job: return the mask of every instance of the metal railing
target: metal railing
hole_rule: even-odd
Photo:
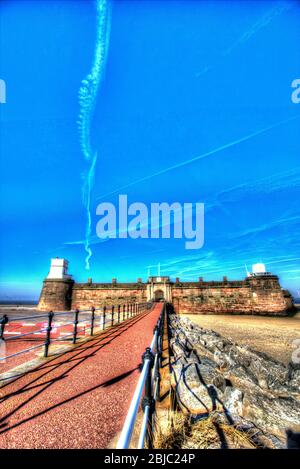
[[[44,346],[44,357],[48,357],[50,345],[54,342],[70,340],[76,345],[80,331],[77,325],[85,324],[90,331],[89,336],[93,336],[96,327],[103,331],[109,327],[119,324],[152,308],[152,302],[146,303],[128,303],[120,305],[103,306],[102,308],[96,308],[92,307],[88,310],[79,310],[56,312],[51,311],[47,313],[29,316],[10,318],[5,314],[0,318],[0,339],[6,343],[19,339],[25,338],[30,339],[30,337],[39,334],[45,334],[43,342],[23,350],[8,355],[0,356],[0,362],[34,350]],[[28,320],[42,319],[47,318],[46,325],[39,329],[35,329],[25,333],[11,332],[7,332],[7,327],[13,324],[21,321],[25,322],[21,327],[30,326],[35,326],[35,323],[31,324],[25,324]],[[52,332],[54,328],[63,328],[70,325],[73,327],[72,331],[55,338]],[[72,321],[55,324],[55,319],[67,315],[73,316]],[[9,338],[7,334],[13,334]]]
[[[128,411],[121,434],[116,447],[118,449],[128,449],[131,441],[137,418],[138,412],[141,406],[144,413],[138,439],[137,449],[143,449],[147,441],[149,447],[150,442],[149,433],[147,430],[153,426],[153,419],[155,411],[155,404],[160,398],[160,373],[163,335],[164,327],[164,320],[166,308],[166,304],[164,302],[157,324],[154,329],[154,333],[150,347],[147,347],[145,352],[142,356],[143,367]]]

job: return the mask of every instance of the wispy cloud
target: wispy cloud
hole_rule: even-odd
[[[271,193],[278,190],[290,189],[300,187],[300,166],[281,172],[269,175],[268,176],[245,183],[233,186],[221,191],[216,194],[216,199],[218,200],[225,196],[231,195],[235,198],[239,198],[245,193],[248,195],[252,193]],[[231,200],[231,199],[227,197],[226,200]]]
[[[267,231],[272,229],[278,226],[287,226],[300,221],[300,216],[292,216],[294,217],[284,218],[280,218],[276,220],[256,226],[249,228],[245,229],[242,231],[229,236],[229,238],[237,238],[252,235],[250,234],[255,234]]]
[[[221,60],[226,57],[239,47],[249,40],[263,28],[267,26],[271,21],[294,6],[295,2],[284,2],[278,1],[273,7],[268,10],[244,32],[229,46],[224,50],[220,52],[219,59],[214,63],[209,65],[205,65],[202,70],[198,71],[195,75],[196,79],[202,76],[213,69],[218,66]]]
[[[211,157],[220,152],[249,140],[278,127],[294,120],[300,118],[300,115],[297,115],[290,118],[286,119],[280,121],[258,130],[238,139],[203,153],[195,157],[188,159],[176,164],[160,170],[156,172],[145,176],[130,182],[102,195],[97,198],[98,201],[102,200],[111,195],[118,194],[125,189],[141,183],[152,179],[158,176],[186,166],[191,164],[204,158]]]
[[[277,2],[274,7],[273,7],[267,11],[248,29],[230,46],[222,54],[226,56],[231,53],[235,49],[242,44],[247,41],[263,28],[269,24],[273,19],[280,15],[284,12],[288,10],[293,6],[294,6],[295,2]]]

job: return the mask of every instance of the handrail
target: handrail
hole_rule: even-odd
[[[124,321],[150,309],[153,303],[147,302],[143,303],[128,303],[121,305],[111,305],[98,308],[91,307],[91,310],[76,310],[57,312],[51,311],[47,313],[22,317],[10,318],[5,314],[0,318],[0,340],[9,341],[32,335],[36,333],[45,334],[44,342],[33,347],[8,355],[0,357],[0,363],[5,360],[27,352],[36,348],[44,346],[44,357],[48,357],[49,349],[51,343],[64,339],[69,336],[73,338],[73,343],[75,344],[79,333],[77,325],[89,321],[86,328],[90,330],[90,337],[94,334],[95,323],[97,320],[97,327],[105,330],[108,323],[112,326],[119,324]],[[47,324],[41,329],[35,330],[9,337],[5,337],[6,329],[6,325],[23,320],[41,319],[39,318],[47,318]],[[52,337],[51,332],[53,328],[64,327],[69,325],[73,325],[73,332],[67,333],[63,336],[59,338]],[[59,318],[63,314],[72,314],[75,318],[72,322],[63,323],[58,326],[55,322],[55,318]],[[78,319],[81,313],[90,313],[92,317],[88,318]],[[99,310],[103,313],[95,315]],[[121,312],[122,305],[122,314]],[[127,314],[125,315],[126,310]]]
[[[130,444],[139,408],[141,403],[144,413],[137,448],[141,450],[144,446],[147,432],[147,427],[150,417],[154,413],[155,401],[159,399],[159,384],[160,378],[159,374],[160,358],[162,351],[162,339],[164,323],[164,319],[166,304],[164,303],[161,314],[155,327],[153,336],[150,347],[147,347],[145,352],[142,357],[143,365],[141,373],[132,399],[129,408],[116,448],[119,449],[128,449]],[[141,398],[144,390],[144,396],[141,400]]]
[[[9,322],[17,322],[17,321],[33,319],[39,318],[48,317],[48,312],[43,313],[45,314],[31,315],[33,316],[14,317],[9,319]],[[73,313],[77,310],[69,310],[71,311],[60,311],[52,312],[56,315],[59,316],[65,314],[75,314]],[[78,310],[81,313],[89,313],[92,311],[90,310]],[[98,308],[94,310],[97,311],[103,310],[103,308]]]

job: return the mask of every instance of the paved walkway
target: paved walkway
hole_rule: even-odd
[[[139,367],[141,363],[141,355],[150,342],[162,305],[157,303],[153,310],[139,315],[99,335],[92,340],[80,345],[62,356],[50,359],[36,370],[31,372],[0,389],[0,448],[105,448],[116,434],[121,430],[139,375]]]

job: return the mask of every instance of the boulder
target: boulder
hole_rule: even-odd
[[[189,413],[193,415],[199,415],[208,414],[218,408],[218,409],[222,410],[221,400],[220,400],[219,395],[223,393],[213,384],[213,378],[210,380],[207,379],[208,375],[208,370],[201,369],[201,364],[192,363],[185,366],[177,365],[173,365],[173,375],[172,384],[175,388],[179,404],[181,408],[185,413]]]
[[[218,412],[234,423],[257,428],[260,435],[265,435],[265,440],[273,443],[278,448],[278,437],[282,443],[286,440],[286,433],[289,429],[295,435],[300,429],[300,365],[291,364],[287,367],[265,354],[253,350],[247,346],[241,346],[230,341],[214,331],[204,329],[192,323],[189,319],[173,315],[169,317],[170,334],[170,345],[173,352],[171,363],[173,372],[172,377],[172,384],[176,392],[179,404],[183,411],[190,414],[203,416],[213,412]]]
[[[241,416],[246,419],[254,422],[256,426],[266,432],[269,432],[283,439],[286,438],[286,433],[288,429],[296,432],[300,432],[300,409],[299,402],[292,398],[280,397],[274,398],[268,397],[259,393],[246,392],[243,401]]]

